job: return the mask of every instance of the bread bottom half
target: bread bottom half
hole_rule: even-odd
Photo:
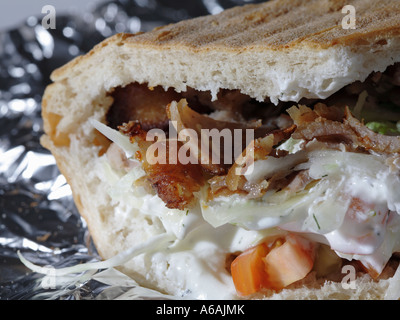
[[[162,245],[158,251],[141,255],[118,267],[120,271],[130,276],[143,286],[181,298],[218,299],[244,299],[236,294],[231,277],[226,267],[226,255],[232,252],[232,248],[243,250],[262,236],[233,226],[214,228],[203,221],[200,210],[185,211],[166,208],[158,196],[147,192],[141,187],[127,186],[121,182],[124,177],[125,172],[115,172],[110,175],[105,151],[110,143],[99,140],[99,134],[90,123],[91,119],[105,123],[106,114],[113,101],[105,91],[86,106],[84,112],[77,110],[76,126],[69,132],[68,136],[57,136],[55,127],[42,137],[41,143],[52,152],[56,159],[59,168],[71,186],[75,202],[80,213],[87,222],[89,230],[98,251],[104,259],[108,259],[123,251],[138,245],[168,231],[169,225],[178,237],[186,239],[182,245],[177,244],[172,250]],[[336,275],[335,279],[317,278],[315,272],[311,272],[306,278],[293,284],[279,292],[266,291],[244,298],[256,299],[397,299],[400,272],[396,272],[398,262],[393,258],[377,281],[363,272],[349,277],[347,273]],[[48,123],[55,125],[60,123],[60,118],[47,111],[48,99],[44,104],[44,114]],[[57,84],[49,87],[47,97],[55,97],[59,94],[65,94],[64,90],[60,92]],[[181,234],[178,225],[188,223],[193,225],[186,234]],[[221,246],[214,246],[215,239],[226,237]],[[162,222],[162,216],[152,213],[159,211],[170,220]],[[241,245],[237,237],[248,238]]]

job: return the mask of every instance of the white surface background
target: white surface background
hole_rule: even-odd
[[[59,14],[69,13],[74,14],[81,13],[89,10],[98,3],[105,2],[105,0],[0,0],[0,31],[9,29],[17,26],[25,21],[30,16],[34,16],[42,18],[46,15],[41,13],[44,5],[53,5],[56,10],[56,15]]]

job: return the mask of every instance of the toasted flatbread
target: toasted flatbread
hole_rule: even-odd
[[[230,225],[215,228],[203,221],[199,207],[167,208],[156,192],[147,189],[140,184],[123,185],[121,171],[110,173],[105,161],[110,142],[91,125],[92,120],[107,124],[110,109],[116,100],[115,91],[133,84],[141,85],[157,92],[162,88],[183,95],[190,90],[208,93],[210,105],[220,100],[219,92],[239,92],[255,105],[279,105],[285,102],[296,104],[304,99],[323,101],[354,82],[363,82],[374,73],[384,72],[387,68],[400,60],[400,3],[395,0],[376,1],[360,0],[349,1],[285,0],[233,8],[216,15],[211,15],[161,27],[146,33],[115,35],[99,44],[87,54],[54,71],[51,77],[53,82],[45,91],[42,110],[45,134],[40,142],[53,153],[61,171],[71,186],[75,202],[81,214],[86,220],[97,249],[103,258],[107,259],[127,249],[172,229],[178,242],[174,249],[142,255],[120,267],[122,271],[132,276],[141,284],[173,295],[215,299],[238,298],[229,271],[226,267],[227,255],[245,250],[259,241],[264,233]],[[362,299],[384,298],[392,281],[384,274],[393,275],[397,264],[392,264],[378,280],[373,280],[366,274],[357,277],[357,289],[347,289],[341,282],[318,279],[313,272],[306,279],[279,292],[269,291],[252,297],[317,299],[342,298]],[[356,29],[344,29],[341,22],[346,15],[341,9],[346,5],[353,5],[356,11]],[[170,224],[192,224],[185,232]],[[223,245],[215,245],[220,236],[226,236]],[[125,190],[136,189],[129,200]],[[163,217],[173,217],[166,222]],[[241,243],[236,237],[244,238]]]

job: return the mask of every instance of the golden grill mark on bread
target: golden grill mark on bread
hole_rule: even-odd
[[[284,0],[282,1],[272,1],[257,5],[253,4],[228,10],[219,15],[202,17],[172,25],[168,25],[153,32],[129,39],[128,43],[140,43],[161,46],[186,46],[198,50],[204,50],[230,47],[235,49],[242,48],[243,50],[270,47],[276,49],[292,47],[298,45],[326,48],[338,44],[348,44],[357,41],[370,44],[381,41],[389,34],[394,35],[400,33],[400,28],[398,24],[400,5],[397,0],[386,0],[375,2],[360,0],[345,1],[329,0]],[[353,5],[356,9],[356,30],[343,30],[341,23],[343,16],[341,10],[344,5]]]

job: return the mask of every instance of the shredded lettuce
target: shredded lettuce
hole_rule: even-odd
[[[397,122],[397,123],[389,121],[371,121],[366,124],[366,127],[377,133],[385,135],[400,135],[400,121]]]

